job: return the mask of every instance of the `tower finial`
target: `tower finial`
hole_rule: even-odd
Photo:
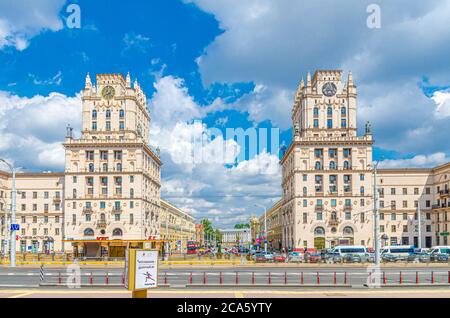
[[[126,78],[126,87],[129,88],[131,87],[131,81],[130,72],[128,72]]]
[[[91,88],[92,86],[91,79],[89,73],[90,72],[88,72],[85,79],[85,88],[88,89],[86,88]]]
[[[349,71],[348,76],[348,84],[347,82],[348,87],[354,86],[353,85],[353,80],[352,71]]]
[[[309,71],[308,70],[307,77],[307,87],[311,86],[311,75]]]

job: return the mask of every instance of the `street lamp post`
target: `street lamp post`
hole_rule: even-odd
[[[373,169],[374,179],[374,232],[375,264],[376,266],[380,266],[380,251],[379,232],[379,227],[378,222],[379,224],[378,207],[378,199],[377,178],[377,170],[378,164],[378,160],[374,165]]]
[[[255,206],[258,206],[263,208],[264,210],[264,250],[266,254],[267,252],[267,208],[264,206],[259,204],[255,204]]]
[[[16,267],[16,248],[15,227],[11,226],[16,223],[16,193],[17,195],[16,186],[16,169],[14,166],[3,159],[0,158],[0,161],[6,164],[10,169],[12,173],[12,179],[11,202],[11,218],[10,225],[11,223],[10,236],[10,267]]]
[[[165,223],[166,231],[166,236],[165,253],[165,259],[168,260],[169,252],[169,239],[168,222],[168,207],[166,207],[166,225]]]
[[[8,233],[8,226],[7,209],[5,204],[4,209],[4,227],[3,244],[3,254],[5,259],[6,259],[8,246],[8,237],[7,239]]]

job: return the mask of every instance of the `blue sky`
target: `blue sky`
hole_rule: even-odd
[[[262,153],[232,165],[207,163],[187,165],[178,163],[176,158],[192,132],[210,127],[280,128],[281,142],[291,142],[290,109],[298,82],[309,70],[334,68],[352,70],[358,89],[358,122],[361,130],[366,121],[372,121],[376,140],[374,159],[383,159],[385,167],[435,166],[449,161],[450,107],[450,62],[448,58],[450,52],[448,20],[450,13],[450,1],[435,3],[416,1],[379,1],[382,25],[380,29],[369,29],[366,24],[368,1],[351,0],[339,5],[330,0],[293,2],[286,0],[275,1],[199,0],[130,1],[0,0],[0,155],[32,170],[62,170],[64,159],[61,144],[68,122],[77,129],[80,125],[80,93],[86,74],[120,72],[138,79],[147,96],[152,117],[152,146],[161,146],[163,158],[163,195],[199,218],[209,216],[216,224],[225,227],[246,221],[251,214],[260,214],[253,204],[271,205],[280,193],[280,174],[275,153]],[[81,15],[81,28],[69,28],[65,22],[69,4],[79,4]],[[196,126],[193,120],[202,120],[204,125]],[[224,146],[212,143],[211,148]]]

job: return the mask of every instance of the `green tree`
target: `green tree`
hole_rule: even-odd
[[[250,228],[250,224],[246,223],[245,224],[243,223],[239,224],[237,224],[233,227],[236,229],[243,229],[247,228],[248,229]]]

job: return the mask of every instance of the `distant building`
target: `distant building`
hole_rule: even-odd
[[[250,228],[247,228],[243,229],[231,229],[219,230],[221,234],[222,238],[222,246],[226,247],[239,246],[248,246],[253,243],[252,242],[252,232]]]

